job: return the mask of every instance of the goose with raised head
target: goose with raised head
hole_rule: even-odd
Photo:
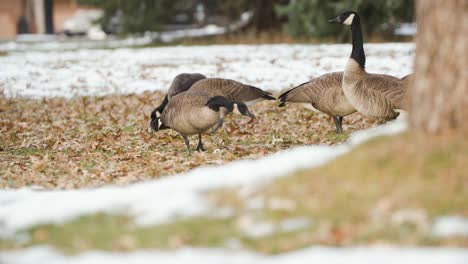
[[[151,122],[151,127],[154,131],[158,131],[162,129],[170,128],[178,132],[183,138],[186,146],[189,153],[191,153],[188,136],[198,134],[198,144],[196,148],[197,151],[205,151],[202,141],[202,133],[213,127],[211,132],[213,133],[222,126],[224,116],[233,112],[254,118],[256,117],[251,114],[247,106],[241,102],[234,102],[222,96],[211,96],[206,93],[200,92],[184,92],[174,96],[169,100],[160,117]]]
[[[342,83],[342,88],[345,95],[348,100],[357,110],[367,117],[386,121],[394,119],[400,114],[394,109],[405,109],[404,100],[407,86],[406,81],[389,75],[366,73],[365,66],[366,59],[363,44],[363,37],[361,27],[360,17],[355,11],[347,11],[328,22],[333,23],[337,23],[350,26],[352,34],[352,52],[345,68]]]
[[[343,76],[343,72],[334,72],[325,74],[313,79],[310,81],[293,88],[280,95],[278,98],[281,102],[279,106],[282,107],[289,103],[309,103],[317,110],[333,117],[336,128],[336,132],[339,134],[343,133],[342,124],[343,117],[356,112],[356,110],[349,102],[346,98],[341,87]]]

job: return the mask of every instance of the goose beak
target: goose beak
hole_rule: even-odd
[[[243,107],[238,109],[241,115],[247,116],[253,119],[257,118],[255,116],[255,115],[252,114],[249,110],[246,105],[243,105]]]
[[[215,126],[211,131],[211,133],[215,133],[218,129],[222,127],[223,123],[223,118],[219,118],[219,119]]]
[[[257,118],[256,117],[256,116],[249,112],[246,114],[246,115],[253,119]]]
[[[336,17],[328,21],[330,23],[341,23],[340,16]]]
[[[159,129],[159,119],[157,118],[153,118],[150,123],[150,128],[153,133],[158,131]]]

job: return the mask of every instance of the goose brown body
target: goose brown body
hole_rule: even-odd
[[[253,118],[255,117],[244,103],[240,102],[235,102],[221,96],[211,96],[205,92],[187,91],[173,96],[164,109],[159,117],[155,117],[150,124],[151,128],[155,131],[167,128],[171,128],[181,134],[185,142],[188,152],[191,153],[189,140],[187,136],[198,134],[198,144],[196,150],[200,151],[204,151],[202,140],[202,133],[214,126],[212,133],[213,133],[222,126],[223,120],[226,114],[234,112]]]
[[[186,136],[202,133],[215,125],[220,117],[220,113],[208,108],[207,103],[210,97],[208,94],[200,92],[191,92],[189,93],[183,93],[173,96],[162,113],[160,118],[165,125],[173,129],[183,135]]]
[[[367,117],[375,119],[380,119],[391,120],[397,117],[398,113],[394,109],[405,109],[405,96],[407,85],[406,81],[389,75],[368,73],[352,58],[350,58],[345,69],[342,83],[342,87],[344,94],[351,104],[356,109]]]
[[[349,102],[346,98],[341,87],[342,84],[343,72],[331,72],[333,73],[328,73],[313,79],[309,82],[300,85],[282,94],[279,97],[283,105],[290,102],[301,103],[310,103],[315,109],[332,116],[346,116],[357,111]]]

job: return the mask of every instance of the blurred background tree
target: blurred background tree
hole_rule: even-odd
[[[104,15],[100,22],[105,28],[117,20],[119,27],[119,33],[139,33],[147,31],[160,31],[168,28],[168,25],[180,23],[191,24],[197,24],[195,13],[201,8],[204,14],[204,23],[228,24],[238,20],[243,12],[250,11],[254,14],[248,29],[258,33],[265,32],[272,32],[276,33],[282,30],[287,34],[295,38],[324,37],[333,37],[343,40],[348,32],[328,24],[329,19],[346,10],[357,10],[365,20],[364,31],[367,36],[371,36],[376,32],[381,32],[384,28],[391,29],[390,25],[402,22],[410,22],[414,20],[414,0],[351,0],[347,1],[333,0],[326,1],[318,0],[232,0],[228,1],[210,0],[134,0],[130,1],[118,0],[77,0],[82,4],[97,6],[104,10]]]
[[[414,19],[414,0],[353,0],[345,1],[331,0],[327,1],[315,0],[293,0],[286,5],[279,5],[275,7],[278,15],[287,17],[287,22],[284,26],[284,30],[290,35],[294,37],[323,37],[336,36],[344,42],[344,35],[350,33],[333,26],[328,23],[329,19],[334,17],[344,11],[349,10],[356,10],[365,20],[363,27],[364,33],[368,36],[372,36],[376,31],[380,32],[389,25],[401,22],[412,22]]]
[[[119,28],[118,32],[122,34],[135,33],[140,33],[148,31],[159,31],[163,30],[166,24],[173,22],[178,18],[182,19],[186,17],[187,22],[191,22],[192,17],[188,13],[194,12],[194,1],[188,0],[134,0],[130,1],[122,0],[78,0],[78,3],[88,5],[95,6],[103,9],[104,13],[103,17],[99,21],[104,28],[107,28],[118,21]]]

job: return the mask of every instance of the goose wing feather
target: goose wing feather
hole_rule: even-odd
[[[275,98],[271,96],[271,93],[264,91],[259,88],[252,86],[246,85],[236,81],[227,79],[215,78],[211,78],[209,79],[202,80],[194,84],[190,90],[193,91],[202,91],[206,92],[212,96],[218,96],[216,95],[224,96],[229,99],[235,101],[247,102],[263,98],[263,99],[274,100]]]
[[[293,88],[279,96],[282,103],[290,102],[307,103],[316,103],[325,95],[327,91],[332,91],[336,89],[341,89],[342,78],[343,76],[343,72],[335,72],[333,73],[329,73],[313,79],[310,81],[302,84]]]
[[[364,85],[369,89],[373,91],[381,96],[383,96],[391,102],[393,108],[401,109],[405,109],[404,104],[405,94],[406,94],[408,82],[404,80],[388,75],[380,74],[370,74],[365,78]]]

